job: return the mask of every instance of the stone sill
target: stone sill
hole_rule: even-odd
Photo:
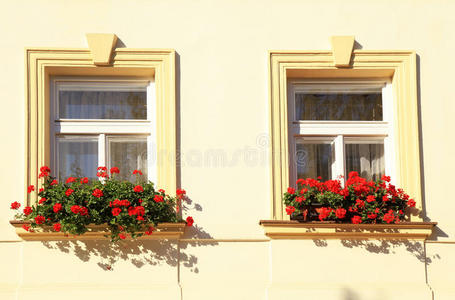
[[[435,222],[405,222],[397,224],[356,224],[325,222],[306,222],[290,221],[268,220],[262,220],[258,223],[264,228],[265,235],[272,239],[402,239],[425,240],[431,235],[433,228],[438,224]]]
[[[89,225],[89,231],[81,235],[66,234],[61,232],[56,232],[52,230],[52,227],[47,227],[42,230],[31,232],[29,232],[22,228],[22,225],[31,223],[28,222],[12,220],[10,224],[15,227],[17,235],[24,240],[29,241],[56,241],[79,240],[110,240],[110,232],[106,225]],[[184,223],[159,223],[157,226],[157,230],[150,235],[145,235],[136,239],[140,240],[174,239],[178,239],[183,235],[186,224]]]

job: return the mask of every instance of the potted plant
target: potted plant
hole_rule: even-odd
[[[390,182],[390,176],[384,176],[380,179],[375,181],[369,181],[359,176],[357,172],[350,172],[347,180],[343,186],[340,180],[328,180],[324,182],[317,179],[310,178],[297,180],[297,189],[289,187],[283,198],[286,208],[287,214],[291,216],[291,219],[301,221],[328,221],[340,223],[352,223],[356,224],[365,223],[398,223],[406,219],[406,209],[415,207],[416,202],[412,199],[401,189],[397,188]]]
[[[65,182],[58,182],[56,178],[50,175],[51,171],[49,167],[43,165],[40,169],[39,178],[43,178],[44,182],[38,193],[39,198],[38,202],[31,206],[26,206],[22,211],[17,213],[15,218],[23,223],[22,228],[30,232],[37,230],[44,230],[75,235],[81,235],[87,232],[93,225],[107,228],[107,233],[113,242],[129,237],[136,238],[145,235],[151,235],[160,223],[178,223],[183,221],[179,214],[182,200],[187,193],[183,190],[178,188],[176,196],[171,196],[161,189],[156,190],[153,183],[142,179],[142,171],[134,170],[133,174],[136,175],[136,182],[122,181],[116,177],[120,172],[119,168],[113,167],[108,171],[106,167],[98,167],[97,172],[98,180],[90,180],[86,177],[81,178],[71,177],[67,178]],[[21,204],[14,201],[11,205],[11,209],[19,210]],[[187,217],[185,225],[190,226],[194,223],[192,217]],[[35,191],[35,186],[28,186],[28,194]]]

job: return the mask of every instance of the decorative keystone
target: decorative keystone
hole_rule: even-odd
[[[352,53],[354,44],[354,36],[332,36],[331,39],[332,48],[334,59],[334,63],[336,67],[349,67]]]
[[[87,40],[92,56],[93,61],[95,65],[110,65],[111,58],[112,52],[117,41],[117,36],[114,34],[89,33],[88,33],[86,36]]]

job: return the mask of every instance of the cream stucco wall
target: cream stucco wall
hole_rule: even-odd
[[[455,203],[451,198],[454,149],[455,107],[451,92],[454,64],[455,34],[454,1],[172,1],[2,1],[0,12],[0,102],[0,135],[2,143],[0,150],[0,186],[2,193],[0,216],[0,299],[119,299],[137,297],[157,299],[431,299],[454,299],[455,239]],[[196,224],[179,243],[154,241],[125,243],[113,248],[103,242],[69,244],[54,242],[21,242],[8,222],[14,214],[8,208],[12,201],[23,201],[25,152],[24,47],[87,47],[85,35],[89,32],[115,33],[127,48],[174,48],[177,53],[177,92],[181,165],[179,179],[192,201],[188,214],[194,217]],[[348,241],[268,240],[257,221],[270,218],[270,176],[267,139],[269,135],[268,50],[330,50],[329,36],[354,35],[363,49],[412,49],[418,54],[418,80],[421,132],[421,145],[425,218],[439,223],[431,242],[382,243],[377,241],[355,243]],[[221,156],[225,161],[211,160]]]

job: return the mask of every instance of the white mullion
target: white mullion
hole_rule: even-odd
[[[155,83],[152,79],[147,87],[147,119],[149,122],[147,127],[149,135],[147,137],[147,158],[148,176],[148,180],[149,180],[157,184],[158,172],[157,167],[158,163],[157,154],[157,124],[158,116],[156,104],[156,94]]]
[[[106,135],[104,134],[100,134],[98,137],[98,165],[101,166],[106,166]]]
[[[335,179],[339,176],[345,176],[345,166],[344,141],[344,137],[343,135],[339,135],[334,139],[335,149],[335,174],[332,174],[332,178]]]

